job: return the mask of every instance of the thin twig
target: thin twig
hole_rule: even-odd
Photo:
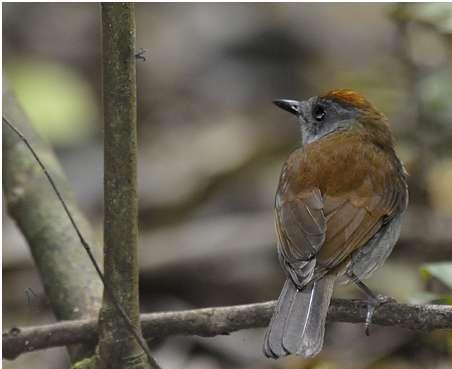
[[[68,207],[50,174],[32,146],[27,139],[6,117],[2,116],[2,121],[17,134],[27,147],[43,171],[54,191],[65,212],[68,217],[84,248],[87,253],[90,260],[103,284],[104,288],[115,307],[123,319],[130,332],[134,337],[147,356],[149,361],[153,364],[154,360],[146,343],[135,326],[130,320],[126,313],[116,298],[112,290],[106,281],[104,275],[101,270],[99,265],[96,260],[90,246],[83,236]]]
[[[198,309],[184,311],[141,314],[141,322],[143,333],[146,339],[163,338],[172,335],[195,335],[207,337],[227,334],[243,329],[265,327],[270,319],[275,305],[275,301],[261,303],[223,307]],[[3,357],[7,359],[13,359],[26,352],[65,345],[80,343],[90,343],[95,344],[98,338],[97,331],[97,320],[85,320],[61,322],[49,325],[19,329],[15,327],[8,332],[3,333]],[[452,328],[452,307],[441,305],[408,305],[391,302],[380,306],[376,309],[372,322],[377,325],[400,327],[423,331]],[[361,323],[365,321],[367,309],[366,302],[354,300],[334,299],[329,309],[328,321],[335,322]]]

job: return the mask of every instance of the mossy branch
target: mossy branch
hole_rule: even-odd
[[[103,101],[105,134],[104,145],[104,267],[106,284],[114,287],[115,297],[127,315],[131,324],[127,325],[112,302],[109,295],[105,293],[99,320],[99,354],[101,366],[108,368],[146,368],[157,367],[141,334],[139,320],[138,272],[137,250],[138,246],[137,203],[137,171],[136,87],[135,31],[134,5],[130,3],[103,3],[101,7],[102,17],[103,63]]]

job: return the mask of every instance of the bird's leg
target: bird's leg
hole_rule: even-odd
[[[379,305],[379,296],[374,293],[368,286],[358,279],[354,279],[353,282],[366,294],[367,298],[367,311],[365,323],[365,332],[368,337],[370,334],[370,326],[372,322],[372,318],[377,306]]]
[[[366,294],[367,298],[367,311],[365,323],[365,332],[368,337],[370,334],[370,326],[372,322],[373,315],[377,307],[388,302],[394,301],[394,299],[390,297],[374,293],[370,288],[357,277],[353,272],[348,273],[348,277]]]

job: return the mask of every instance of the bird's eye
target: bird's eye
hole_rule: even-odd
[[[313,110],[313,113],[312,113],[315,120],[320,121],[324,120],[326,115],[326,112],[324,108],[320,105],[316,105]]]

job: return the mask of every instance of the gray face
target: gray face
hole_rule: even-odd
[[[297,116],[301,128],[303,145],[311,143],[321,138],[338,130],[345,130],[351,127],[352,123],[360,114],[358,109],[350,105],[343,105],[337,102],[316,97],[303,101],[281,99],[274,102],[279,107]]]

